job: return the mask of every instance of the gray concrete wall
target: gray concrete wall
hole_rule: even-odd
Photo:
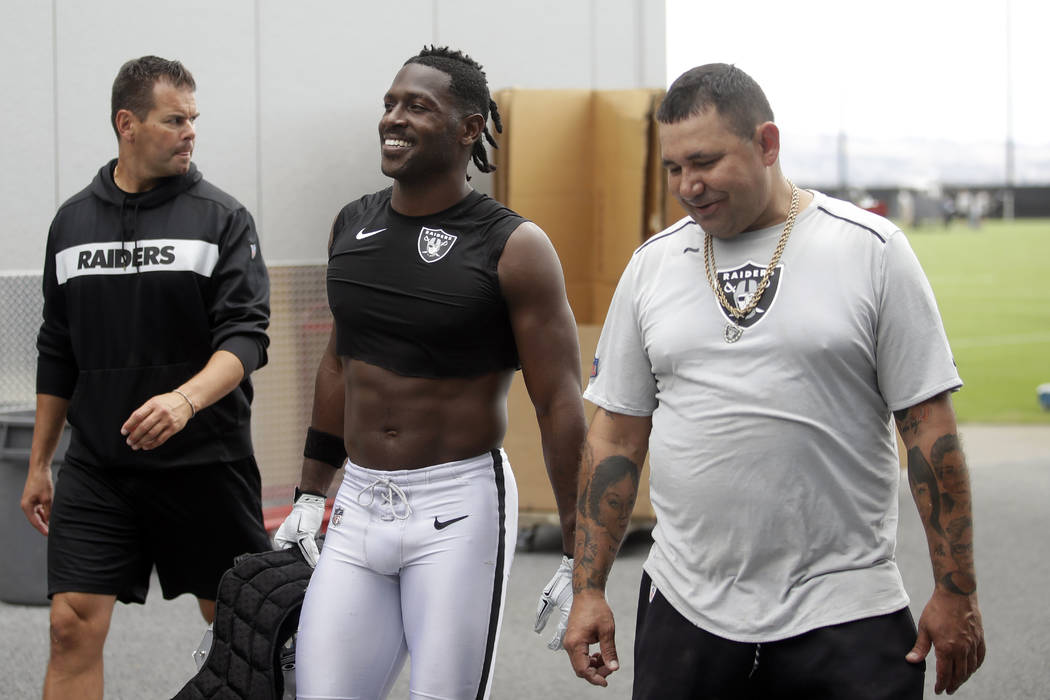
[[[183,61],[197,78],[199,118],[195,161],[208,179],[240,199],[255,215],[269,264],[321,262],[331,220],[343,204],[358,194],[386,186],[378,169],[377,126],[382,96],[403,60],[427,43],[446,44],[465,50],[485,66],[491,87],[614,89],[663,86],[665,70],[664,3],[641,0],[401,0],[394,2],[316,0],[291,4],[277,0],[184,0],[175,6],[148,0],[131,5],[115,0],[4,0],[5,21],[0,24],[0,87],[7,103],[0,115],[6,146],[0,177],[0,202],[3,208],[0,272],[41,270],[46,230],[57,205],[81,189],[117,149],[109,121],[109,88],[121,62],[147,52]],[[491,188],[490,177],[474,177],[479,190]]]

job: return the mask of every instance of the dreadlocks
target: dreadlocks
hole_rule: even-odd
[[[406,61],[405,65],[416,63],[440,70],[450,76],[450,91],[457,100],[459,108],[468,114],[479,113],[487,122],[482,133],[485,139],[494,149],[499,147],[488,129],[487,124],[490,114],[496,133],[502,133],[502,124],[496,103],[491,99],[485,74],[481,65],[461,51],[432,45]],[[472,161],[481,173],[492,173],[497,167],[489,162],[484,143],[479,139],[473,146]]]

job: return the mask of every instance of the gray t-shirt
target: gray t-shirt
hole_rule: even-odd
[[[652,417],[650,495],[657,519],[653,546],[645,568],[663,595],[688,620],[717,635],[745,642],[777,641],[819,627],[895,611],[909,604],[894,558],[897,523],[898,456],[890,413],[961,386],[932,292],[905,236],[890,221],[819,193],[800,215],[759,309],[739,323],[744,333],[735,343],[726,342],[727,313],[720,307],[704,275],[704,232],[687,217],[637,249],[619,282],[596,350],[595,369],[584,397],[610,412]],[[713,243],[719,284],[742,309],[774,252],[782,224]]]

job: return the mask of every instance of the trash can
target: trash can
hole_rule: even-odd
[[[46,538],[29,524],[20,507],[20,502],[28,469],[35,415],[33,408],[19,411],[0,411],[0,551],[5,552],[5,565],[0,572],[0,600],[8,603],[30,605],[48,605],[47,588]],[[53,460],[52,475],[56,477],[69,443],[69,427],[67,423]]]

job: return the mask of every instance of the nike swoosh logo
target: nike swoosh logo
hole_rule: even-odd
[[[452,524],[462,520],[470,516],[469,515],[465,515],[442,522],[435,516],[434,521],[434,525],[435,529],[440,530],[445,528]]]
[[[366,233],[363,227],[356,235],[357,240],[362,240],[370,237],[382,232],[386,230],[386,228],[380,229]]]

